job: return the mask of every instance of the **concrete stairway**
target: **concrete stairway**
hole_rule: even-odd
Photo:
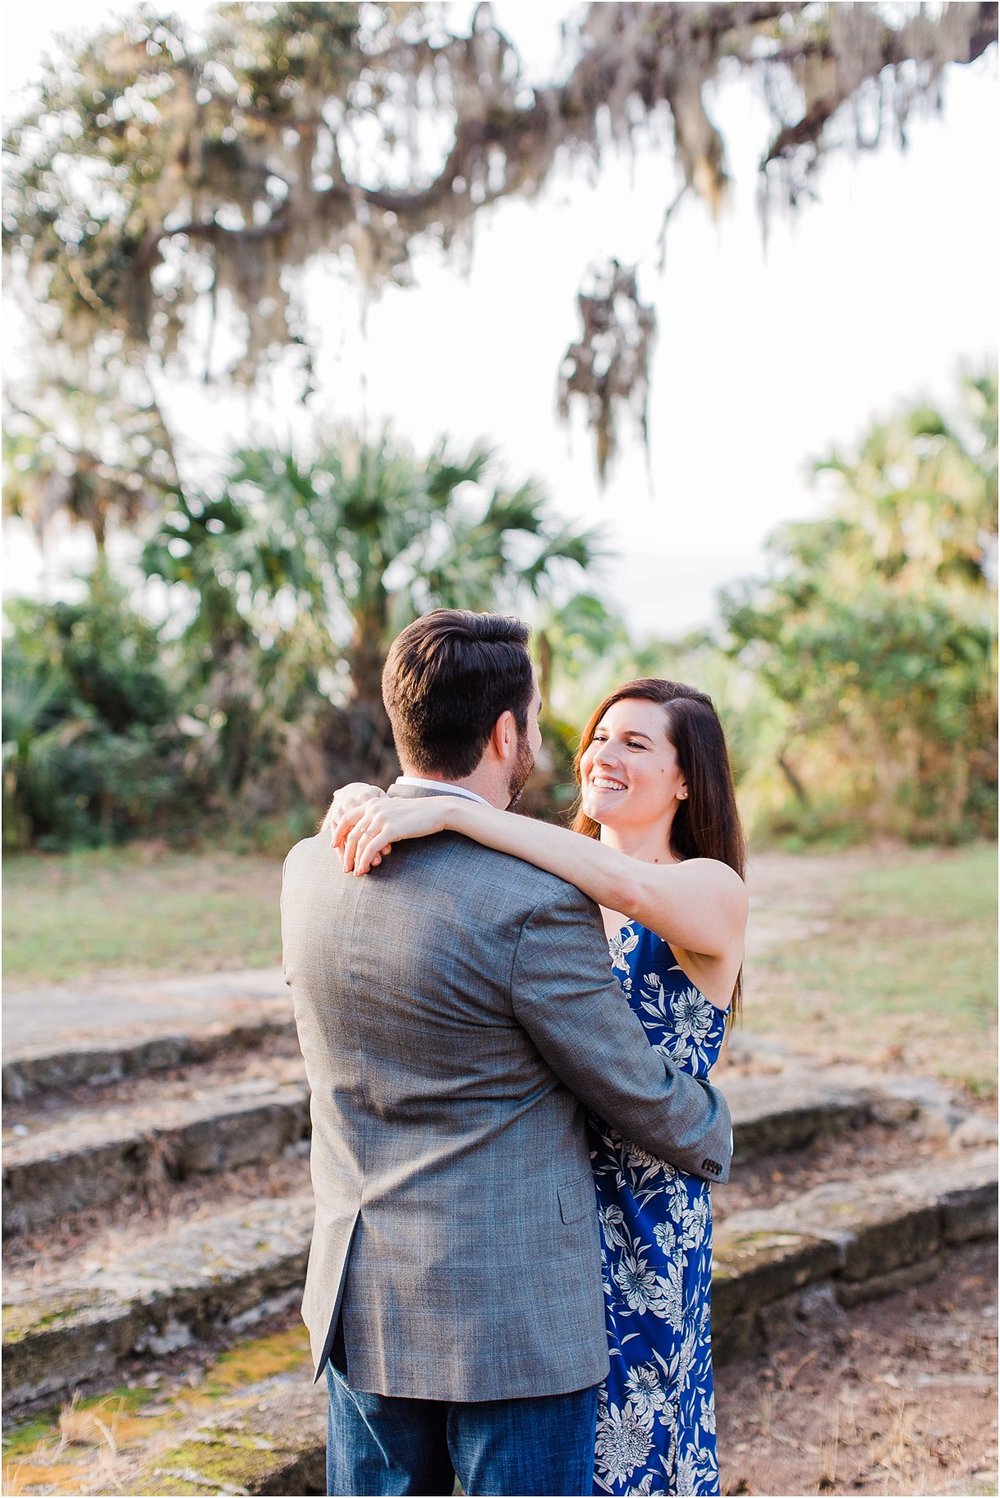
[[[9,1492],[237,1493],[305,1494],[323,1491],[323,1390],[312,1386],[307,1344],[296,1314],[313,1215],[303,1141],[308,1131],[307,1095],[286,1012],[276,1006],[259,1022],[238,1016],[206,1033],[195,1028],[46,1054],[42,1046],[6,1069],[4,1392]],[[997,1154],[989,1120],[955,1109],[943,1088],[923,1080],[887,1082],[856,1067],[821,1067],[738,1037],[719,1076],[734,1109],[737,1157],[732,1186],[716,1189],[714,1332],[717,1359],[737,1357],[765,1336],[769,1319],[825,1297],[845,1305],[893,1291],[936,1270],[961,1244],[996,1234]]]
[[[7,1107],[17,1119],[4,1151],[3,1192],[3,1236],[34,1231],[71,1213],[101,1207],[155,1179],[179,1181],[196,1174],[226,1172],[254,1162],[271,1160],[308,1135],[308,1095],[299,1058],[272,1057],[266,1074],[241,1078],[204,1067],[193,1086],[190,1073],[180,1080],[150,1079],[137,1097],[124,1101],[104,1095],[51,1110]]]

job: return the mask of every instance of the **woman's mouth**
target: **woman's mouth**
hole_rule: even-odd
[[[622,783],[609,777],[592,775],[590,778],[590,784],[592,788],[613,791],[623,791],[628,788]]]

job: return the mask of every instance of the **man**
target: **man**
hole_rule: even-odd
[[[312,1095],[312,1170],[317,1213],[303,1305],[318,1377],[326,1370],[329,1390],[328,1492],[340,1494],[449,1494],[456,1472],[468,1494],[584,1494],[592,1491],[597,1386],[608,1370],[595,1195],[584,1129],[584,1108],[592,1109],[638,1145],[690,1172],[725,1180],[731,1148],[730,1116],[719,1094],[654,1053],[610,972],[597,908],[576,889],[540,870],[449,833],[404,843],[369,876],[345,875],[325,833],[296,845],[285,862],[282,901],[284,963]],[[503,616],[438,609],[402,631],[389,652],[382,688],[404,773],[389,794],[466,793],[503,808],[517,798],[534,764],[540,703],[521,622]]]

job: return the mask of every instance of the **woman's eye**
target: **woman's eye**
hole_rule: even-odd
[[[645,744],[640,741],[631,740],[627,742],[629,748],[645,749]]]

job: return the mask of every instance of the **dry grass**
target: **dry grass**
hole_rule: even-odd
[[[42,982],[70,981],[102,972],[175,975],[182,972],[272,966],[280,961],[279,913],[281,859],[219,853],[199,854],[172,852],[155,843],[120,849],[16,857],[5,862],[3,923],[5,980],[16,988]]]
[[[769,1035],[798,1051],[944,1078],[988,1099],[996,1096],[996,903],[997,873],[995,848],[979,843],[960,850],[880,849],[828,855],[762,855],[751,862],[751,941],[746,970],[745,1024],[749,1033]]]
[[[81,1406],[78,1395],[60,1412],[56,1429],[49,1439],[37,1444],[26,1459],[12,1458],[4,1463],[4,1492],[11,1495],[38,1492],[109,1494],[123,1492],[127,1465],[121,1449],[148,1434],[150,1421],[133,1413],[134,1403],[119,1395]]]

